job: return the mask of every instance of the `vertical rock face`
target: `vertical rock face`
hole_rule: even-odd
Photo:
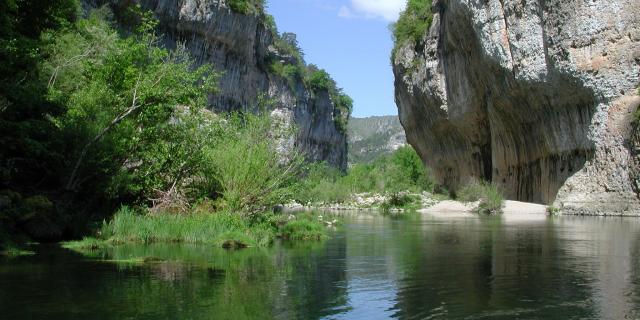
[[[367,163],[372,161],[383,155],[392,153],[401,147],[407,144],[405,132],[397,116],[373,116],[364,118],[351,118],[348,125],[349,149],[348,160],[350,166],[359,163]]]
[[[637,191],[637,151],[632,138],[631,116],[640,103],[637,93],[640,70],[640,2],[632,0],[433,0],[433,22],[420,44],[406,44],[397,49],[394,59],[396,101],[407,138],[443,184],[454,190],[472,177],[490,180],[502,187],[508,198],[557,205],[571,213],[640,214],[640,204]]]
[[[347,144],[346,133],[341,131],[335,123],[334,118],[340,116],[327,92],[308,90],[302,81],[292,84],[284,78],[269,71],[269,63],[274,60],[284,60],[293,58],[284,56],[275,49],[273,45],[275,34],[269,27],[264,15],[246,15],[232,11],[224,0],[83,0],[85,7],[94,7],[109,4],[117,16],[133,4],[140,4],[143,9],[153,11],[160,22],[159,27],[167,47],[172,48],[183,44],[190,52],[197,63],[210,63],[222,74],[219,80],[219,92],[210,97],[210,104],[216,111],[255,110],[262,99],[273,101],[273,115],[299,130],[294,144],[311,161],[325,161],[338,168],[347,169]]]

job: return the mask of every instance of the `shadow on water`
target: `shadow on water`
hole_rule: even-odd
[[[372,319],[389,318],[412,319],[448,318],[487,319],[538,319],[543,318],[584,319],[634,319],[640,317],[640,220],[565,217],[518,222],[494,217],[467,217],[461,218],[413,215],[396,216],[344,213],[344,224],[327,241],[278,245],[267,249],[253,248],[229,252],[205,246],[187,245],[126,245],[85,256],[52,246],[39,246],[35,256],[0,260],[0,314],[7,319],[45,318],[50,319],[159,319]]]

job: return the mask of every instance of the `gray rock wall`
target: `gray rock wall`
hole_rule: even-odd
[[[215,111],[248,110],[256,110],[260,96],[275,103],[271,111],[290,126],[295,126],[298,132],[294,145],[305,154],[309,161],[326,161],[337,168],[346,169],[347,163],[347,144],[346,133],[339,131],[334,122],[336,111],[328,93],[323,91],[317,92],[310,90],[300,81],[292,86],[283,78],[268,71],[270,60],[283,58],[272,46],[275,35],[267,26],[263,15],[245,15],[234,12],[225,4],[224,0],[83,0],[85,7],[94,7],[109,4],[117,16],[122,14],[127,6],[139,3],[144,9],[153,11],[160,22],[159,28],[167,47],[172,48],[179,44],[184,44],[198,63],[210,63],[222,74],[219,80],[219,92],[210,97],[210,104]]]
[[[471,178],[490,180],[502,187],[508,198],[556,205],[571,213],[620,214],[640,214],[640,205],[636,185],[638,160],[630,139],[632,114],[640,103],[637,93],[640,69],[640,5],[637,0],[500,0],[433,0],[434,19],[421,44],[406,44],[397,51],[394,62],[396,100],[408,140],[432,169],[440,181],[454,190]]]

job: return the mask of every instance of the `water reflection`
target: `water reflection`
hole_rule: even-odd
[[[374,214],[346,213],[342,227],[326,242],[276,246],[269,249],[249,249],[236,252],[227,252],[203,246],[158,245],[146,246],[122,246],[87,258],[55,247],[40,247],[37,256],[0,261],[0,314],[7,319],[45,318],[52,319],[124,319],[128,318],[143,319],[170,318],[183,319],[415,319],[454,318],[477,319],[549,318],[576,319],[635,319],[640,317],[640,220],[612,218],[582,218],[570,217],[535,219],[465,216],[432,216],[410,215],[391,217]]]

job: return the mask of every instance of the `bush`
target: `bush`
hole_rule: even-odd
[[[311,67],[308,70],[306,81],[310,88],[314,90],[319,91],[323,90],[328,91],[335,87],[335,83],[329,74],[324,70]]]
[[[381,208],[386,211],[390,209],[396,208],[401,209],[415,209],[417,203],[419,199],[415,197],[405,193],[392,193],[386,201],[382,203]]]
[[[411,42],[415,44],[419,43],[426,32],[431,25],[433,17],[431,9],[432,0],[408,0],[406,8],[401,14],[397,22],[391,26],[394,43],[395,45],[392,54],[392,59],[393,59],[398,48],[408,42]]]
[[[341,132],[346,133],[349,119],[353,108],[353,102],[352,98],[344,93],[341,89],[337,89],[337,93],[332,96],[332,101],[334,105],[334,122],[337,128]]]
[[[232,10],[239,13],[244,14],[253,14],[255,15],[264,13],[265,0],[227,0],[227,3]]]
[[[288,85],[291,90],[295,90],[295,86],[296,82],[301,80],[304,76],[304,69],[301,65],[284,64],[279,61],[273,61],[270,66],[270,71],[275,74],[287,80]]]
[[[232,115],[227,118],[222,137],[213,145],[205,146],[205,150],[207,167],[204,172],[205,176],[212,177],[220,187],[225,206],[227,210],[240,212],[252,218],[257,214],[266,210],[270,210],[274,205],[286,202],[291,196],[295,190],[296,178],[302,168],[303,160],[302,156],[293,151],[286,157],[278,153],[275,147],[275,140],[278,129],[274,125],[269,116]]]
[[[167,191],[176,185],[180,186],[199,170],[203,158],[201,145],[210,143],[204,109],[207,102],[207,95],[215,91],[216,75],[209,64],[193,69],[194,62],[183,47],[171,52],[155,45],[158,39],[151,30],[123,39],[98,14],[92,14],[91,19],[78,21],[76,28],[49,35],[52,44],[46,48],[50,56],[41,68],[48,80],[49,100],[65,107],[65,113],[52,119],[61,130],[66,142],[68,166],[61,173],[65,190],[93,194],[107,194],[113,199],[129,199],[139,203],[154,197],[158,191]],[[155,25],[148,17],[141,20],[142,25]]]
[[[551,216],[559,215],[561,214],[561,210],[559,208],[552,206],[548,206],[546,210],[548,215],[553,215]]]
[[[479,213],[501,213],[504,198],[498,187],[493,184],[485,182],[472,181],[457,191],[457,199],[464,202],[471,202],[480,201],[478,208]]]

